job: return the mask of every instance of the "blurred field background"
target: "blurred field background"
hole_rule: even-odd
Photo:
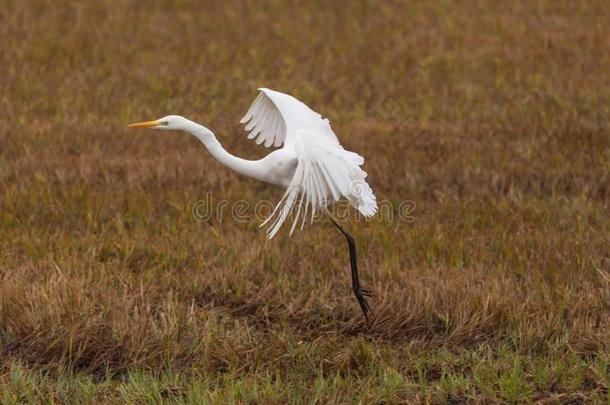
[[[266,403],[527,402],[556,403],[607,402],[610,367],[610,129],[610,7],[604,1],[397,1],[311,2],[67,1],[3,0],[0,9],[0,403],[203,403]],[[210,127],[230,152],[253,159],[268,152],[247,139],[238,122],[261,86],[291,93],[329,118],[344,146],[365,156],[369,181],[380,200],[414,202],[413,220],[346,223],[358,241],[362,283],[376,292],[373,321],[368,328],[351,293],[346,246],[332,225],[320,222],[288,239],[286,229],[270,242],[256,222],[242,223],[232,220],[197,222],[191,215],[192,206],[211,192],[215,200],[279,200],[282,190],[234,175],[211,158],[197,140],[185,134],[125,130],[126,123],[178,113]]]

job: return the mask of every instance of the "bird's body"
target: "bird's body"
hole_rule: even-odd
[[[254,139],[260,145],[280,147],[259,160],[247,160],[234,156],[225,150],[210,130],[203,126],[180,116],[168,116],[157,120],[128,125],[133,128],[147,127],[151,128],[183,130],[197,137],[217,160],[234,171],[258,180],[284,187],[286,191],[272,213],[261,225],[268,224],[268,237],[273,238],[291,213],[295,214],[292,219],[291,235],[299,223],[301,228],[320,211],[328,213],[327,206],[344,198],[366,217],[374,215],[377,209],[376,198],[366,181],[366,173],[359,167],[365,162],[361,156],[342,147],[330,126],[329,121],[292,96],[261,87],[260,93],[241,121],[249,133],[248,138]],[[348,239],[354,291],[366,317],[370,309],[364,298],[370,292],[360,288],[357,274],[355,244],[352,237],[331,217],[333,222]]]
[[[271,152],[262,159],[258,161],[265,170],[265,175],[259,180],[286,188],[292,179],[298,163],[293,144],[287,144],[281,148]]]

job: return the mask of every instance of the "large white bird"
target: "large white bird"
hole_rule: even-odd
[[[306,221],[312,221],[317,213],[324,212],[346,238],[349,251],[353,290],[367,321],[371,308],[365,299],[373,294],[360,286],[357,267],[356,246],[353,237],[344,230],[326,207],[344,198],[364,216],[369,217],[377,212],[376,197],[365,180],[367,174],[360,167],[365,161],[359,154],[344,150],[330,126],[329,121],[292,96],[261,87],[260,93],[240,122],[246,124],[245,128],[249,133],[248,138],[266,146],[281,147],[259,160],[246,160],[235,156],[226,151],[208,128],[177,115],[170,115],[157,120],[129,124],[128,128],[149,128],[165,130],[182,130],[197,137],[215,158],[229,168],[243,175],[286,188],[284,195],[271,214],[261,225],[269,224],[268,235],[272,239],[291,213],[292,218],[291,235],[300,220],[301,229]]]

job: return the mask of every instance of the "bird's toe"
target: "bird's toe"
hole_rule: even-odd
[[[355,294],[359,304],[366,319],[367,323],[369,322],[369,315],[372,315],[372,310],[370,306],[365,297],[371,297],[374,295],[368,290],[360,288],[355,290]]]

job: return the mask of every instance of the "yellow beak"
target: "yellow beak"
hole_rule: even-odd
[[[147,128],[154,127],[160,125],[160,122],[158,121],[146,121],[144,122],[140,122],[127,125],[127,128]]]

